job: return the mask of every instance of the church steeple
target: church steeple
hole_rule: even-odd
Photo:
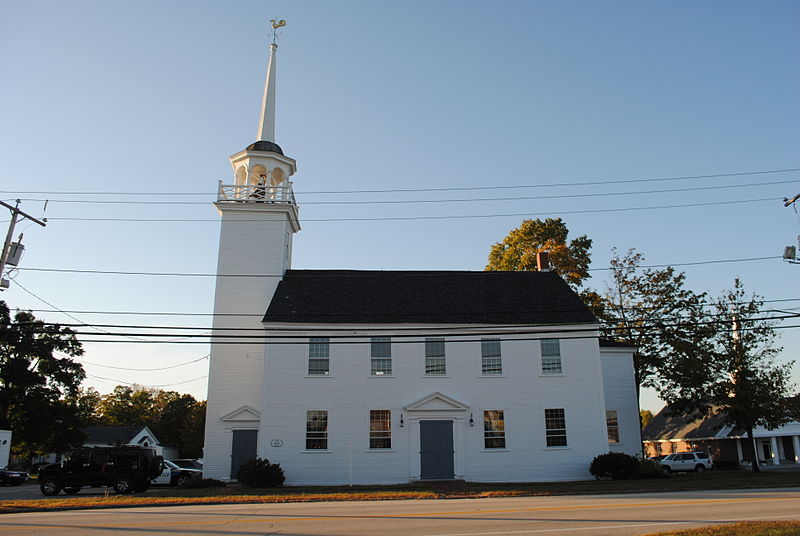
[[[256,141],[262,141],[275,142],[275,104],[276,82],[276,57],[277,43],[273,41],[270,45],[269,60],[262,102],[260,121]]]
[[[296,171],[296,160],[284,155],[283,150],[275,141],[276,67],[277,33],[286,24],[285,20],[272,19],[273,38],[271,43],[257,136],[257,140],[238,153],[229,157],[234,171],[234,184],[230,187],[221,186],[219,201],[249,202],[260,203],[285,203],[296,207],[290,178]]]

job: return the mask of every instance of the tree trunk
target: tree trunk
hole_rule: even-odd
[[[751,426],[747,430],[747,436],[750,441],[751,445],[753,449],[752,470],[755,472],[760,472],[760,467],[759,467],[757,446],[753,434],[753,430]]]

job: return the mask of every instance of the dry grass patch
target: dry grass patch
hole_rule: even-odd
[[[747,522],[706,527],[667,532],[655,533],[647,536],[795,536],[800,535],[800,522],[778,521],[776,522]]]
[[[119,496],[77,496],[42,499],[0,501],[0,513],[43,511],[62,509],[85,509],[148,506],[163,506],[195,504],[258,503],[421,499],[505,497],[618,493],[785,487],[798,487],[800,482],[795,472],[765,472],[756,474],[736,471],[713,471],[700,474],[674,475],[669,478],[653,480],[555,482],[551,483],[497,483],[493,484],[462,482],[419,483],[393,486],[285,487],[266,489],[256,489],[231,486],[223,488],[175,489],[156,490],[146,494]]]
[[[266,492],[257,494],[250,490],[239,490],[243,493],[236,494],[199,496],[195,495],[182,496],[130,495],[111,495],[107,497],[102,496],[23,500],[0,501],[0,513],[14,513],[40,511],[137,507],[142,506],[175,506],[191,504],[244,504],[333,501],[382,500],[415,499],[427,499],[436,498],[436,494],[429,491],[394,491],[351,493],[304,493],[278,494]]]

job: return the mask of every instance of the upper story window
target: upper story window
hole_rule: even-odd
[[[309,341],[308,375],[328,375],[330,371],[329,349],[330,343],[328,337],[311,337]]]
[[[445,343],[444,338],[426,338],[425,345],[425,375],[446,375],[445,349]]]
[[[392,375],[391,343],[390,337],[373,337],[371,340],[371,366],[370,364],[371,375]]]
[[[391,410],[370,410],[370,428],[369,443],[370,449],[387,449],[391,448]]]
[[[486,449],[495,448],[505,448],[504,410],[486,410],[484,413],[484,446]]]
[[[607,410],[606,413],[607,428],[608,442],[611,443],[619,443],[620,441],[618,419],[618,415],[616,410]]]
[[[546,443],[547,447],[563,447],[567,446],[567,439],[565,417],[565,410],[562,408],[556,408],[554,409],[545,409],[545,417]]]
[[[306,434],[306,450],[324,450],[328,448],[328,412],[325,410],[312,410],[307,411]]]
[[[481,366],[482,375],[497,375],[502,374],[501,348],[500,339],[481,339],[481,351],[482,355]]]
[[[562,366],[560,348],[560,343],[559,339],[541,339],[540,343],[541,347],[541,366],[542,374],[558,374],[562,373]]]

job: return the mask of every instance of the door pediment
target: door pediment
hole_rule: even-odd
[[[260,412],[251,406],[247,405],[243,405],[221,417],[221,420],[227,422],[247,422],[260,421]]]
[[[463,412],[468,410],[469,406],[453,398],[439,392],[435,392],[423,398],[405,406],[406,411],[411,412]]]

